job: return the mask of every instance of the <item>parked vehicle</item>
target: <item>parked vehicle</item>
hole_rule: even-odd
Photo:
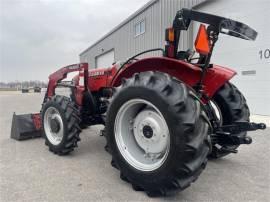
[[[60,155],[66,155],[73,151],[80,140],[81,128],[102,123],[106,128],[101,131],[107,141],[105,148],[112,156],[111,164],[120,171],[120,177],[131,184],[134,190],[143,190],[150,196],[156,196],[165,195],[186,188],[197,179],[206,166],[208,157],[220,158],[231,153],[237,153],[237,148],[242,144],[250,144],[253,140],[247,135],[247,131],[265,129],[265,124],[261,123],[257,124],[249,122],[250,113],[246,100],[240,91],[229,81],[237,74],[234,70],[210,63],[212,53],[220,33],[248,40],[256,40],[257,32],[245,24],[225,18],[188,9],[182,9],[177,13],[172,26],[166,30],[166,44],[165,49],[154,49],[143,52],[132,57],[124,63],[116,63],[109,68],[88,69],[88,64],[84,63],[72,65],[62,68],[49,76],[49,84],[42,104],[41,113],[24,115],[14,115],[11,136],[15,139],[24,139],[43,134],[47,146],[51,152]],[[188,29],[192,21],[197,21],[202,23],[199,29],[195,45],[196,52],[200,54],[198,58],[194,58],[195,51],[178,51],[181,31]],[[55,95],[55,89],[60,86],[70,88],[72,92],[70,97]],[[139,59],[137,57],[150,51],[161,51],[164,56]],[[75,71],[79,72],[71,84],[60,81],[66,78],[67,74]]]
[[[27,88],[22,88],[21,91],[23,93],[29,93],[29,89]]]
[[[37,86],[34,87],[34,92],[36,93],[40,93],[41,92],[41,88]]]

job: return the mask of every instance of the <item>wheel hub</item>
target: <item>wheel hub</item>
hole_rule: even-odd
[[[138,145],[144,150],[146,154],[151,153],[159,154],[164,152],[167,146],[168,136],[167,126],[164,123],[164,122],[158,113],[152,110],[148,109],[146,109],[139,113],[136,117],[133,125],[133,129],[134,135]]]
[[[145,137],[150,139],[151,137],[152,139],[153,133],[153,129],[150,127],[152,126],[146,125],[143,127],[143,134]]]
[[[62,118],[58,110],[54,107],[49,107],[46,111],[44,117],[44,128],[45,134],[51,144],[56,145],[60,144],[63,138],[64,134],[64,127]]]
[[[132,99],[123,104],[119,110],[116,117],[115,124],[115,137],[118,149],[127,162],[135,168],[142,171],[151,171],[156,169],[160,167],[165,161],[168,155],[170,146],[170,136],[168,127],[166,122],[163,116],[156,106],[149,102],[145,100],[141,99]]]
[[[52,118],[50,122],[51,130],[54,134],[55,133],[59,132],[60,128],[60,124],[58,120],[54,118],[53,119]]]

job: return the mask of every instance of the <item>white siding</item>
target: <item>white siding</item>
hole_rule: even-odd
[[[269,11],[270,7],[270,0],[264,0],[257,1],[251,0],[220,0],[218,1],[210,1],[197,8],[198,10],[215,14],[234,19],[249,25],[259,33],[256,41],[248,41],[224,35],[221,34],[215,48],[212,61],[214,63],[233,68],[237,71],[238,75],[231,81],[244,93],[252,113],[262,115],[270,115],[270,58],[260,58],[260,51],[270,49],[270,29],[269,25],[270,13]],[[246,71],[252,71],[247,73],[251,73],[256,71],[256,74],[244,75]]]
[[[103,53],[112,49],[116,50],[115,51],[115,61],[123,61],[132,56],[138,53],[148,49],[157,48],[164,48],[165,43],[164,40],[165,36],[164,35],[166,28],[172,25],[173,20],[177,11],[184,7],[186,8],[190,8],[195,5],[204,1],[205,0],[151,0],[143,9],[136,12],[134,16],[125,23],[123,23],[118,27],[95,44],[93,45],[81,54],[80,57],[81,62],[87,62],[90,64],[90,68],[95,68],[95,58]],[[183,49],[189,48],[192,43],[192,36],[191,38],[192,29],[187,33],[183,33],[180,45]],[[144,20],[145,20],[145,33],[135,37],[135,32],[134,28],[137,23]],[[160,53],[158,52],[143,55],[160,55]]]
[[[114,50],[110,50],[112,51],[109,51],[101,55],[96,57],[96,68],[107,68],[111,66],[114,61],[115,63]]]

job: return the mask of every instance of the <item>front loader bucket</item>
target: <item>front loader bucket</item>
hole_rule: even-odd
[[[42,136],[41,125],[41,121],[40,114],[30,114],[16,115],[14,112],[12,122],[11,133],[10,137],[16,140],[24,140]]]

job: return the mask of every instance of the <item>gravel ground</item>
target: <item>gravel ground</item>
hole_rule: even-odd
[[[82,140],[79,144],[79,148],[69,156],[61,157],[54,155],[45,147],[43,138],[36,139],[18,142],[9,138],[11,125],[12,114],[15,110],[18,114],[24,113],[39,112],[43,94],[28,94],[1,92],[0,95],[0,201],[111,201],[227,201],[269,201],[270,197],[270,178],[269,174],[270,166],[270,142],[269,138],[270,128],[264,131],[250,132],[250,134],[253,138],[253,144],[241,146],[238,155],[233,154],[223,159],[209,161],[206,169],[195,183],[190,187],[174,196],[165,198],[150,198],[143,192],[134,192],[130,185],[119,178],[119,171],[111,167],[110,163],[111,157],[104,149],[105,143],[105,139],[99,136],[99,130],[103,127],[95,126],[83,131],[81,135]]]

